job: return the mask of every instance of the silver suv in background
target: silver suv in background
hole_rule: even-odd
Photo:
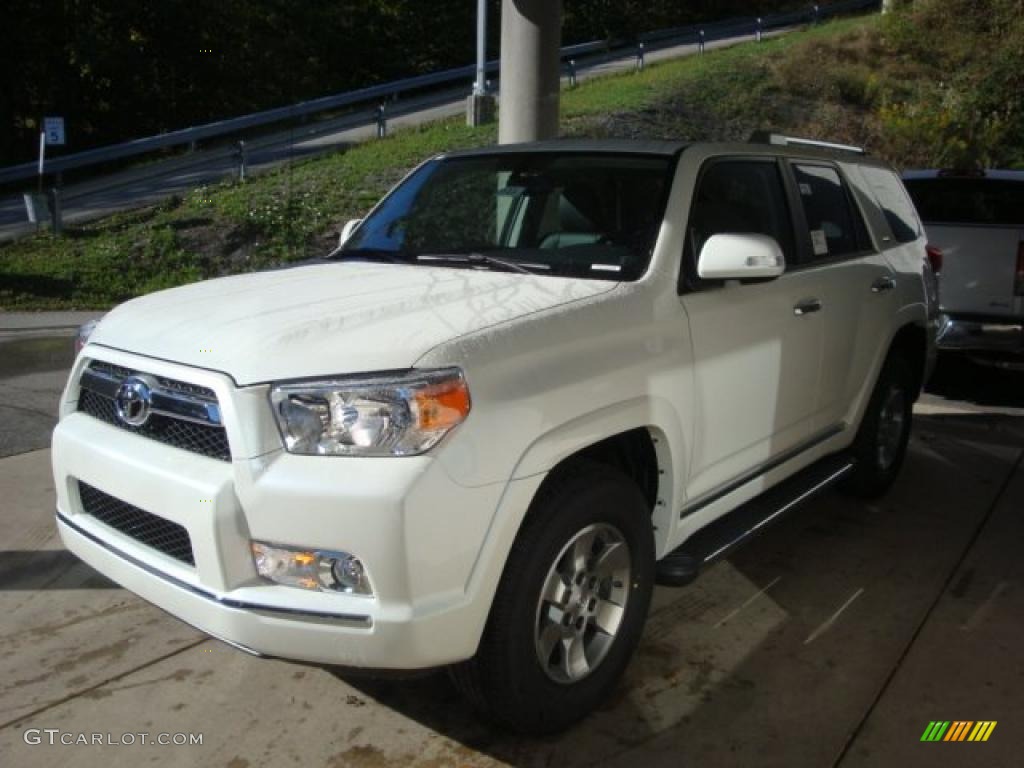
[[[1024,171],[993,170],[981,171],[918,170],[904,173],[904,182],[925,224],[930,244],[941,249],[940,306],[943,317],[938,340],[940,350],[962,352],[981,362],[995,363],[1004,367],[1024,367]]]

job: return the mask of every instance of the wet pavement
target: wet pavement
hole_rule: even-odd
[[[0,458],[46,447],[57,416],[58,402],[74,357],[72,331],[67,331],[60,335],[55,335],[50,329],[41,335],[0,336]]]

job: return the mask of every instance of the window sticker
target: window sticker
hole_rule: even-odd
[[[804,196],[812,196],[813,192],[810,184],[803,182],[799,184],[800,193]]]
[[[812,230],[810,233],[814,256],[819,256],[828,254],[828,246],[826,236],[824,230],[819,229],[817,230]]]

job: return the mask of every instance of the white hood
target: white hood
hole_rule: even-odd
[[[157,358],[224,372],[241,385],[267,381],[408,368],[438,344],[515,318],[609,291],[616,283],[479,270],[349,262],[336,262],[216,279],[152,294],[123,304],[104,317],[89,342]]]

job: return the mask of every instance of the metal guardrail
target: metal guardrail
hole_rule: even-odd
[[[394,98],[402,93],[472,80],[475,74],[475,65],[468,65],[407,78],[193,127],[176,130],[157,135],[53,158],[46,162],[46,173],[53,174],[139,155],[161,149],[192,144],[202,140],[230,135],[249,129],[297,119],[312,114]],[[749,34],[758,38],[761,31],[814,21],[849,12],[881,7],[881,0],[842,0],[825,5],[813,5],[806,10],[766,15],[762,18],[744,17],[655,31],[639,35],[636,40],[595,41],[563,47],[560,51],[562,61],[572,61],[577,57],[615,54],[632,47],[650,51],[688,42],[698,44]],[[35,177],[38,171],[36,161],[0,168],[0,185]],[[486,63],[487,73],[498,71],[498,59]],[[380,120],[376,112],[371,121]],[[642,52],[637,57],[642,63]]]

